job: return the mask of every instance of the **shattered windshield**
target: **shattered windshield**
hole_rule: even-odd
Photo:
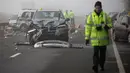
[[[59,16],[59,11],[38,11],[37,13],[36,11],[35,19],[39,19],[52,18],[58,18]]]

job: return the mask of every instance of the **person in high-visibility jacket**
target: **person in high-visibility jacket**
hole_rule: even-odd
[[[71,19],[71,24],[74,24],[74,12],[71,10],[70,9],[69,15],[70,21]]]
[[[64,17],[67,18],[69,18],[69,14],[67,9],[64,13]]]
[[[109,31],[112,27],[112,23],[111,18],[106,14],[108,13],[105,13],[102,9],[102,3],[99,1],[98,0],[95,4],[95,8],[93,12],[88,16],[86,22],[87,20],[85,27],[85,34],[86,46],[89,42],[89,40],[91,41],[91,45],[94,47],[93,62],[94,66],[91,68],[93,69],[95,73],[98,73],[98,65],[100,65],[101,69],[101,71],[104,71],[104,66],[105,62],[106,54],[107,45],[109,44]],[[100,53],[100,58],[99,56]]]

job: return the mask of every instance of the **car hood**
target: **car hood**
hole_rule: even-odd
[[[60,24],[65,21],[64,19],[60,20],[56,19],[37,19],[33,20],[34,24],[37,24],[43,27],[47,27],[50,26],[55,27],[59,25]]]

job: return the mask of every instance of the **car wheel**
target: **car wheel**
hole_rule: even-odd
[[[130,32],[128,35],[128,43],[130,43]]]
[[[114,41],[118,41],[118,39],[115,32],[113,32],[113,39]]]
[[[26,25],[22,25],[20,28],[21,31],[26,32],[27,28],[27,26]]]

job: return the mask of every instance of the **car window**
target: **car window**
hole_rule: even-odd
[[[119,22],[121,22],[123,17],[124,15],[125,17],[125,13],[120,13],[118,17],[117,18]]]
[[[128,16],[123,16],[121,20],[121,23],[125,23],[128,24]]]
[[[31,18],[33,18],[34,12],[31,12]]]
[[[64,16],[62,12],[60,12],[60,18],[63,19],[64,19]]]
[[[24,12],[21,17],[22,18],[29,18],[29,12]]]

